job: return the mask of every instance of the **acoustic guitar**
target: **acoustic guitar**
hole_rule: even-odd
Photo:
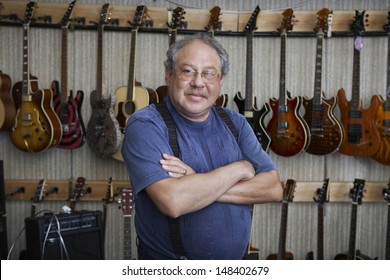
[[[380,101],[379,96],[376,95],[372,96],[370,106],[366,109],[362,109],[362,101],[360,97],[360,54],[363,44],[361,35],[365,29],[364,19],[365,15],[365,11],[356,11],[355,19],[351,25],[350,28],[354,35],[353,71],[352,86],[352,98],[350,102],[346,98],[344,88],[339,89],[337,94],[339,101],[338,103],[340,111],[340,120],[344,131],[345,139],[339,148],[339,152],[346,155],[355,156],[372,156],[378,151],[380,143],[380,136],[377,128],[375,124],[375,115],[378,110]]]
[[[324,34],[329,33],[331,26],[332,13],[326,8],[325,8],[317,12],[317,24],[314,29],[317,34],[317,42],[315,66],[314,93],[311,99],[303,97],[303,106],[305,110],[303,117],[310,129],[310,141],[305,151],[310,154],[317,155],[326,155],[337,151],[343,140],[343,131],[341,125],[334,112],[337,102],[337,96],[325,100],[322,89],[322,65],[324,45]]]
[[[210,16],[208,24],[205,28],[207,30],[211,37],[215,37],[214,36],[215,31],[220,30],[221,30],[222,23],[220,20],[221,10],[219,6],[214,6],[210,11]],[[222,107],[226,107],[227,105],[228,99],[228,95],[226,94],[221,94],[218,98],[215,103],[215,106]]]
[[[16,110],[16,114],[14,126],[10,132],[10,138],[13,144],[19,149],[25,152],[41,152],[58,144],[62,136],[62,128],[58,117],[56,114],[52,105],[53,97],[53,92],[49,89],[39,89],[37,77],[30,75],[29,70],[29,27],[33,17],[37,4],[31,0],[26,7],[25,18],[23,24],[23,80],[15,83],[12,89],[12,94]]]
[[[7,131],[11,130],[14,125],[16,113],[15,105],[11,93],[11,88],[12,82],[10,76],[0,71],[0,131]]]
[[[383,190],[384,199],[388,204],[388,208],[387,223],[386,240],[385,259],[386,260],[390,260],[390,179],[388,183],[388,188]]]
[[[294,22],[293,9],[287,9],[282,14],[283,17],[281,25],[278,30],[280,34],[281,42],[280,76],[279,93],[279,98],[271,98],[269,102],[272,112],[272,116],[267,126],[267,130],[271,139],[270,148],[275,154],[287,157],[294,156],[305,150],[308,144],[309,144],[310,136],[309,128],[304,120],[299,114],[299,110],[301,103],[301,98],[299,97],[291,98],[290,94],[286,89],[286,51],[287,33],[292,30]]]
[[[317,230],[318,228],[317,235],[317,260],[324,260],[324,207],[325,203],[329,201],[329,180],[328,178],[324,180],[324,182],[322,188],[317,189],[316,194],[317,192],[317,198],[314,198],[314,200],[317,204]],[[308,253],[306,259],[308,260],[312,260],[314,259],[314,255],[313,251],[309,252]]]
[[[115,99],[115,95],[104,94],[103,79],[103,72],[104,68],[103,64],[104,60],[103,55],[104,54],[103,47],[103,38],[104,28],[110,15],[110,4],[104,4],[101,10],[100,19],[97,25],[98,32],[97,53],[97,89],[91,92],[90,101],[92,108],[92,114],[87,125],[87,141],[94,154],[103,158],[110,156],[119,149],[121,141],[121,133],[117,119],[115,117],[114,111]]]
[[[153,103],[158,103],[159,100],[156,92],[149,88],[144,87],[139,83],[136,82],[135,77],[136,54],[137,36],[139,27],[144,25],[146,7],[142,5],[136,8],[134,20],[131,24],[132,25],[131,38],[130,59],[129,68],[128,85],[117,88],[115,93],[116,101],[114,108],[114,114],[119,124],[120,132],[121,132],[120,143],[123,141],[127,119],[136,111]],[[120,148],[111,155],[114,159],[123,161],[121,150]]]
[[[267,258],[267,260],[293,260],[294,258],[293,254],[286,250],[287,223],[288,221],[288,209],[289,203],[293,201],[294,194],[296,186],[296,181],[292,179],[288,179],[283,187],[283,195],[282,206],[281,217],[279,237],[278,254],[270,254]]]
[[[388,20],[384,27],[384,28],[387,33],[388,41],[387,48],[388,46],[387,57],[388,58],[387,65],[387,78],[386,97],[385,101],[380,95],[380,104],[378,110],[376,114],[376,120],[375,122],[381,139],[378,151],[371,157],[378,162],[385,165],[390,165],[390,11],[388,15]]]
[[[349,249],[347,253],[341,253],[336,255],[334,259],[337,260],[369,260],[370,258],[362,253],[356,249],[356,234],[357,216],[358,206],[362,204],[363,195],[365,184],[365,180],[361,179],[355,179],[353,184],[354,186],[350,190],[350,196],[352,200],[352,205],[350,223]]]
[[[269,108],[266,104],[260,111],[257,107],[256,100],[253,96],[253,33],[257,28],[256,24],[258,15],[260,11],[260,7],[256,6],[245,28],[247,46],[246,44],[246,73],[245,94],[244,98],[239,91],[234,98],[234,102],[236,103],[239,112],[246,117],[246,119],[251,126],[256,136],[264,151],[268,150],[270,143],[270,138],[266,131],[263,123],[263,119],[269,111]]]
[[[168,30],[169,42],[169,46],[176,42],[177,34],[177,30],[183,28],[187,27],[187,23],[184,21],[185,17],[184,16],[186,12],[184,8],[180,7],[178,7],[173,10],[172,14],[172,18],[170,22],[168,24],[167,22]],[[159,86],[156,90],[160,103],[168,94],[168,86],[166,85],[161,85],[163,86]]]
[[[81,114],[81,108],[84,97],[83,91],[78,90],[74,98],[73,96],[73,92],[68,90],[68,31],[72,13],[77,0],[71,2],[66,12],[61,21],[61,38],[62,42],[61,49],[61,89],[58,81],[53,80],[51,84],[51,88],[54,94],[53,103],[56,112],[59,117],[62,127],[63,134],[61,140],[57,146],[58,148],[73,149],[80,147],[86,142],[86,131]]]
[[[124,242],[123,246],[124,260],[131,260],[133,259],[132,252],[132,212],[134,200],[133,197],[133,192],[131,188],[122,188],[121,191],[121,206],[123,214],[124,229],[124,233],[123,237]]]

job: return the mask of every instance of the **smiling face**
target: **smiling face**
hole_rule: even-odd
[[[211,71],[220,74],[221,72],[221,64],[220,59],[216,51],[211,47],[199,40],[195,40],[178,51],[174,68],[174,70],[166,69],[166,79],[169,90],[169,95],[172,103],[178,112],[183,116],[193,121],[203,121],[207,119],[210,109],[215,103],[219,95],[223,81],[223,77],[218,78],[214,81],[210,82],[205,82],[200,73]],[[178,71],[194,71],[198,72],[191,78],[184,79],[179,77]]]

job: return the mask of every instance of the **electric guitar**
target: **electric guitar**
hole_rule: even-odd
[[[294,194],[296,186],[296,181],[292,179],[288,179],[283,187],[284,187],[282,205],[281,218],[279,238],[278,254],[270,254],[267,258],[267,260],[293,260],[294,258],[293,253],[286,251],[286,241],[287,231],[288,211],[288,207],[289,203],[293,201]]]
[[[178,28],[183,28],[186,26],[186,22],[184,21],[185,17],[184,16],[186,12],[183,7],[178,7],[173,10],[172,14],[172,18],[170,22],[166,24],[168,25],[168,26],[169,46],[176,42],[177,32]],[[159,101],[162,102],[164,98],[168,95],[168,86],[166,85],[161,85],[163,86],[159,86],[156,90],[157,94],[159,97]]]
[[[11,88],[12,82],[10,76],[0,71],[0,131],[9,131],[13,127],[15,120],[16,113],[15,106],[11,93]]]
[[[97,24],[98,31],[97,68],[97,89],[91,92],[90,101],[92,108],[92,114],[87,126],[87,142],[94,153],[98,156],[104,158],[111,155],[119,149],[121,141],[121,133],[118,122],[114,115],[115,95],[104,94],[103,81],[103,53],[104,55],[103,46],[103,37],[104,29],[110,14],[110,4],[104,4],[101,11],[100,20]]]
[[[123,214],[124,224],[124,242],[123,246],[124,250],[124,258],[125,260],[129,260],[133,259],[132,254],[132,217],[133,201],[134,203],[133,196],[133,192],[131,188],[123,188],[121,191],[121,206]]]
[[[309,128],[304,120],[299,114],[299,110],[301,103],[301,98],[299,97],[291,98],[290,94],[286,89],[286,48],[287,34],[293,27],[293,19],[294,17],[292,9],[288,9],[283,12],[283,17],[281,25],[279,29],[281,40],[280,78],[279,93],[279,99],[271,98],[269,102],[272,110],[272,116],[267,126],[267,130],[271,139],[270,148],[275,154],[288,157],[296,155],[305,150],[308,144],[309,144],[310,136]]]
[[[38,202],[42,201],[43,197],[45,193],[46,181],[45,179],[41,179],[38,183],[36,190],[31,200],[32,200],[31,211],[30,217],[35,217],[36,213],[36,207]]]
[[[208,24],[205,28],[207,30],[211,37],[214,37],[215,30],[216,31],[221,29],[222,22],[220,20],[221,10],[219,6],[214,6],[210,11],[210,16]],[[215,106],[222,107],[226,107],[227,105],[228,99],[228,95],[226,94],[221,94],[215,103]]]
[[[10,138],[13,144],[19,149],[25,152],[41,152],[58,144],[62,135],[62,128],[59,119],[52,106],[53,92],[49,89],[39,89],[37,77],[33,76],[29,74],[29,27],[31,22],[37,5],[36,2],[30,1],[26,7],[25,18],[23,24],[23,80],[15,83],[12,89],[12,95],[15,103],[16,113],[15,121],[10,133]]]
[[[360,54],[362,47],[362,39],[361,35],[365,29],[364,23],[365,11],[356,11],[355,19],[351,25],[350,28],[354,35],[353,73],[352,86],[352,98],[350,102],[346,98],[344,88],[339,89],[337,94],[339,101],[338,103],[340,111],[340,120],[344,131],[345,139],[339,148],[339,152],[346,155],[357,156],[372,156],[378,151],[380,143],[380,136],[377,128],[375,124],[375,116],[378,110],[380,101],[378,95],[372,96],[370,106],[366,109],[362,109],[362,102],[360,96]]]
[[[260,11],[260,7],[258,5],[253,12],[245,28],[246,37],[247,41],[246,56],[246,74],[245,97],[242,97],[239,91],[234,98],[234,102],[236,103],[239,112],[246,117],[246,119],[251,126],[257,138],[263,149],[263,150],[267,151],[269,147],[270,143],[270,138],[265,129],[262,121],[266,114],[268,113],[269,109],[267,105],[260,111],[257,107],[256,100],[253,96],[253,32],[257,29],[256,25],[257,17]]]
[[[303,117],[310,129],[310,141],[305,151],[308,153],[315,155],[326,155],[337,151],[343,140],[343,136],[341,124],[335,115],[334,110],[337,103],[337,96],[325,100],[322,89],[322,63],[324,40],[324,34],[327,33],[331,26],[330,21],[332,14],[327,8],[325,8],[317,12],[318,22],[314,29],[317,34],[317,42],[315,70],[314,93],[313,98],[311,99],[303,97],[303,106],[305,109],[305,113]]]
[[[388,188],[383,190],[384,199],[388,202],[388,208],[387,225],[386,241],[385,260],[390,260],[390,179],[388,183]]]
[[[317,226],[318,230],[317,235],[317,260],[323,260],[324,258],[324,204],[329,201],[329,190],[328,186],[329,182],[328,178],[324,180],[324,182],[322,188],[317,189],[317,198],[314,198],[314,200],[317,204],[317,210],[318,208],[317,217]],[[314,255],[312,251],[307,254],[306,260],[312,260],[314,259]]]
[[[114,197],[113,188],[113,177],[110,177],[107,186],[105,199],[104,197],[103,202],[104,200],[103,207],[103,229],[105,234],[104,235],[104,243],[103,241],[104,245],[106,242],[105,242],[107,234],[107,221],[108,205],[112,202]]]
[[[144,24],[146,7],[142,5],[141,6],[137,6],[133,23],[130,24],[133,26],[131,32],[132,36],[131,41],[128,86],[119,87],[115,92],[116,98],[116,102],[114,108],[115,116],[119,124],[121,135],[121,144],[124,138],[126,122],[129,117],[136,111],[147,106],[152,103],[158,103],[158,97],[156,92],[150,88],[142,87],[141,83],[135,81],[136,50],[138,29]],[[117,160],[123,161],[121,150],[120,147],[116,152],[112,154],[112,157]]]
[[[388,47],[387,75],[387,79],[386,100],[384,100],[380,95],[380,104],[378,110],[376,114],[376,125],[380,135],[381,139],[378,151],[371,157],[378,162],[385,165],[390,165],[390,11],[388,14],[388,19],[387,23],[383,27],[387,33],[388,41],[387,47]]]
[[[75,212],[76,210],[76,203],[82,199],[80,198],[86,194],[91,192],[91,188],[86,185],[86,179],[83,177],[78,177],[74,188],[69,199],[70,201],[70,206],[71,212]]]
[[[76,1],[75,1],[71,2],[64,16],[61,21],[61,37],[62,41],[61,50],[61,88],[60,90],[59,82],[55,80],[52,81],[51,86],[54,95],[53,104],[56,112],[59,117],[62,127],[63,134],[61,140],[57,146],[58,148],[73,149],[80,147],[86,142],[86,131],[81,114],[81,108],[84,97],[83,91],[79,90],[77,92],[75,98],[73,98],[73,92],[68,90],[68,43],[68,35],[69,25]]]
[[[350,229],[349,246],[348,253],[337,254],[335,257],[335,260],[366,260],[370,259],[368,256],[361,254],[360,250],[356,250],[356,232],[357,216],[358,206],[362,204],[363,195],[365,184],[365,180],[361,179],[355,179],[353,188],[350,189],[350,196],[352,200],[352,206],[350,224]]]

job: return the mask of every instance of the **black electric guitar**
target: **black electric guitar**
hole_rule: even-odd
[[[19,149],[25,152],[41,152],[58,144],[62,135],[62,128],[59,119],[52,106],[53,92],[49,89],[39,89],[37,77],[30,75],[29,66],[29,29],[37,4],[36,2],[30,1],[26,7],[25,18],[23,24],[23,80],[15,83],[12,88],[12,94],[16,110],[16,115],[14,125],[10,132],[10,138],[13,144]]]
[[[16,113],[15,106],[11,93],[11,88],[12,82],[10,76],[0,71],[0,131],[9,131],[14,125]]]
[[[220,20],[221,10],[219,6],[214,6],[210,11],[210,16],[208,24],[205,28],[207,30],[211,37],[215,37],[214,36],[215,31],[220,30],[221,30],[222,24]],[[228,99],[228,95],[226,94],[221,94],[217,100],[216,99],[215,105],[219,107],[226,107],[227,105]]]
[[[317,237],[317,260],[323,260],[324,258],[324,204],[329,201],[329,180],[328,178],[324,180],[324,182],[322,188],[317,189],[317,198],[314,198],[314,200],[317,204],[317,230],[318,228]],[[314,258],[314,254],[312,251],[307,254],[306,260],[313,260]]]
[[[387,223],[386,240],[385,259],[386,260],[390,260],[390,179],[388,183],[388,188],[383,190],[384,200],[388,202],[388,208]]]
[[[256,24],[258,15],[260,11],[260,7],[258,5],[253,12],[245,28],[246,37],[247,41],[246,56],[246,76],[245,97],[242,97],[239,91],[234,98],[234,101],[236,104],[240,113],[245,116],[248,122],[251,126],[257,138],[263,149],[267,152],[270,144],[270,138],[265,129],[265,127],[263,124],[263,119],[269,111],[268,104],[265,104],[262,110],[258,110],[256,102],[256,98],[253,97],[253,32],[257,29]]]
[[[322,66],[324,43],[324,34],[328,33],[331,26],[332,13],[326,8],[325,8],[317,12],[318,20],[314,30],[317,34],[317,44],[315,66],[315,70],[314,93],[311,99],[304,97],[303,100],[303,106],[305,109],[305,113],[303,117],[310,129],[310,140],[305,152],[316,155],[325,155],[337,151],[343,140],[343,133],[341,124],[334,113],[335,106],[337,105],[337,96],[325,100],[322,89]]]
[[[87,186],[86,181],[87,180],[83,177],[78,177],[74,188],[71,194],[69,199],[70,201],[70,206],[71,212],[77,211],[76,210],[76,203],[82,199],[80,198],[86,194],[91,192],[91,188]]]
[[[365,180],[361,179],[355,179],[353,188],[350,189],[350,196],[352,200],[352,206],[350,222],[350,226],[349,247],[348,252],[346,253],[337,254],[334,259],[337,260],[369,260],[370,258],[362,253],[356,249],[356,234],[357,216],[358,206],[362,204],[363,195],[365,184]]]
[[[279,29],[281,40],[280,78],[279,93],[279,99],[271,98],[269,102],[272,110],[272,117],[267,126],[267,130],[270,136],[271,140],[270,148],[275,154],[287,157],[296,155],[305,150],[310,140],[309,128],[304,120],[299,114],[299,110],[301,103],[301,98],[297,97],[291,98],[290,94],[286,89],[286,49],[287,35],[288,31],[292,30],[294,22],[293,9],[286,9],[282,15],[283,17],[281,25]]]
[[[80,147],[85,143],[86,137],[86,131],[81,114],[81,108],[84,97],[84,92],[79,89],[73,99],[73,92],[68,90],[68,31],[72,13],[77,0],[71,2],[66,12],[61,21],[61,64],[61,88],[58,81],[53,80],[51,84],[51,88],[54,94],[53,103],[56,112],[59,117],[62,127],[63,134],[61,140],[57,146],[58,148],[73,149]]]
[[[124,138],[126,122],[129,117],[135,112],[153,103],[158,103],[158,97],[156,92],[149,88],[143,87],[140,83],[136,81],[135,77],[136,55],[136,51],[138,30],[140,26],[144,25],[146,8],[145,6],[141,5],[142,6],[137,6],[134,19],[132,23],[130,57],[129,68],[128,85],[117,88],[115,93],[116,101],[114,108],[114,114],[119,124],[121,133],[120,142],[122,142]],[[124,161],[121,152],[121,148],[120,148],[111,155],[114,159]]]
[[[356,11],[355,19],[351,25],[350,28],[354,35],[353,71],[352,86],[352,98],[350,102],[346,98],[344,88],[339,89],[337,94],[338,98],[338,103],[340,111],[340,120],[344,131],[345,139],[339,148],[339,152],[346,155],[355,156],[372,156],[378,151],[380,143],[380,136],[377,128],[375,124],[375,116],[379,108],[380,98],[376,95],[372,96],[370,106],[366,109],[362,109],[362,101],[360,97],[360,55],[363,45],[362,41],[363,39],[361,35],[365,30],[365,11]]]
[[[103,241],[104,245],[106,242],[105,242],[107,234],[107,227],[108,205],[112,202],[113,202],[114,197],[113,188],[113,179],[114,178],[110,177],[107,185],[106,194],[105,198],[103,200],[103,229],[105,234],[104,235],[104,243]]]
[[[388,21],[383,27],[387,34],[388,39],[387,48],[388,49],[387,54],[387,80],[386,97],[384,101],[380,95],[380,103],[379,108],[376,114],[376,125],[380,135],[381,139],[378,151],[371,157],[378,162],[385,165],[390,165],[390,11],[388,14]]]
[[[30,217],[34,217],[36,214],[36,208],[38,203],[42,200],[45,193],[46,181],[45,179],[41,179],[38,183],[37,187],[32,198],[31,213]]]
[[[121,206],[123,214],[124,224],[124,242],[123,246],[124,258],[125,260],[129,260],[133,259],[132,252],[132,213],[134,200],[133,197],[133,192],[131,188],[122,188],[121,193]]]
[[[184,21],[185,17],[184,16],[186,12],[184,8],[180,7],[178,7],[173,10],[172,14],[172,18],[170,22],[169,23],[167,22],[168,27],[169,45],[170,46],[174,43],[176,42],[177,34],[177,30],[180,29],[185,28],[188,24]],[[168,95],[168,86],[166,85],[162,85],[157,88],[156,91],[159,97],[159,102],[162,102],[164,98]]]
[[[279,237],[278,254],[270,254],[267,258],[267,260],[292,260],[295,258],[291,252],[286,251],[286,239],[287,233],[288,211],[288,207],[289,203],[293,201],[294,194],[296,186],[296,181],[292,179],[288,179],[283,187],[284,187],[282,205],[281,217]]]
[[[97,68],[97,89],[91,92],[90,101],[92,108],[92,115],[87,126],[87,141],[91,149],[96,155],[104,158],[110,156],[119,149],[122,137],[118,122],[114,115],[115,95],[104,94],[103,81],[103,73],[104,69],[103,62],[104,61],[103,56],[104,53],[103,48],[103,38],[104,28],[108,20],[110,12],[110,4],[104,4],[101,11],[100,20],[97,24],[98,31]]]

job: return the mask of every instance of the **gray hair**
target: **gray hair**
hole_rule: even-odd
[[[178,41],[171,45],[166,54],[167,58],[164,62],[165,67],[172,70],[176,61],[177,54],[179,50],[196,40],[199,40],[216,50],[216,51],[220,58],[221,66],[221,75],[224,76],[229,72],[229,55],[220,43],[216,39],[205,32],[200,32],[193,35],[184,38]]]

